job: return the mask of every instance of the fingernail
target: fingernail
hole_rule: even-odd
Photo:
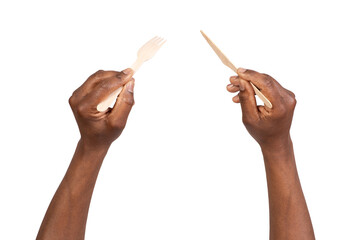
[[[227,87],[229,87],[229,88],[233,86],[233,84],[228,84]]]
[[[128,68],[122,71],[118,74],[116,76],[117,78],[122,79],[132,73],[133,70],[130,68]]]
[[[234,80],[239,76],[231,76],[230,79],[231,80],[233,81]]]
[[[128,68],[122,71],[125,75],[128,75],[134,71],[130,68]]]
[[[245,89],[243,82],[244,84],[244,80],[240,80],[239,83],[239,89],[240,91],[244,91]]]
[[[242,68],[238,68],[237,71],[239,73],[244,73],[247,69]]]
[[[134,81],[132,80],[126,84],[126,88],[128,92],[133,93],[134,89]]]

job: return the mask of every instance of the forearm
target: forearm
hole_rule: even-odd
[[[270,239],[280,240],[281,239],[298,239],[302,240],[311,239],[315,239],[310,217],[302,190],[296,166],[292,142],[290,138],[289,138],[274,146],[266,147],[262,147],[265,165],[267,180],[269,200],[270,218]]]
[[[53,240],[60,239],[64,239],[68,240],[75,239],[84,239],[88,211],[93,191],[100,168],[103,160],[109,147],[90,147],[81,140],[80,140],[76,149],[74,156],[66,173],[49,206],[39,231],[37,238],[38,240],[49,239]]]

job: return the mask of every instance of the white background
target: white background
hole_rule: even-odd
[[[1,149],[0,188],[0,239],[34,239],[49,203],[68,166],[79,138],[78,130],[67,101],[73,91],[91,74],[99,69],[110,70],[121,70],[130,66],[135,59],[137,50],[146,41],[156,35],[164,36],[168,41],[153,59],[145,64],[136,75],[135,97],[136,102],[123,135],[112,145],[101,170],[91,203],[86,234],[86,239],[268,239],[269,221],[265,173],[260,149],[242,125],[240,106],[231,102],[232,95],[225,89],[232,72],[222,65],[198,31],[203,29],[237,66],[254,69],[271,75],[296,94],[298,102],[292,128],[292,134],[300,177],[311,215],[317,239],[359,239],[358,148],[359,121],[357,108],[359,39],[358,32],[359,19],[357,1],[142,1],[37,1],[1,1],[0,8]]]

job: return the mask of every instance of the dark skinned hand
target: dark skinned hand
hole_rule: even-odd
[[[233,98],[233,102],[237,103],[241,103],[242,113],[242,119],[245,126],[253,138],[259,143],[261,147],[278,147],[290,138],[290,129],[296,102],[295,95],[290,91],[284,88],[274,79],[268,75],[259,73],[252,70],[249,70],[238,68],[238,76],[232,76],[230,79],[231,84],[227,85],[227,90],[233,93],[240,92]],[[257,106],[254,91],[249,82],[251,82],[258,87],[261,91],[271,102],[273,106],[271,109],[265,106]]]
[[[90,146],[110,146],[112,142],[118,138],[122,132],[126,124],[128,116],[134,104],[134,99],[133,92],[134,86],[133,71],[130,69],[126,69],[121,72],[100,70],[89,77],[72,95],[69,100],[69,102],[77,122],[81,136],[81,141]],[[104,112],[99,112],[97,109],[97,105],[104,100],[113,92],[122,86],[124,86],[122,91],[118,97],[113,108],[108,108],[108,110]]]

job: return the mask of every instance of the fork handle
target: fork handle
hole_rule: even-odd
[[[107,110],[116,99],[117,97],[121,92],[123,88],[124,87],[121,87],[115,91],[108,96],[106,100],[105,100],[99,104],[98,103],[97,109],[99,112],[103,112]]]
[[[141,66],[143,64],[143,60],[142,60],[138,58],[137,59],[132,65],[131,68],[134,72],[134,73],[138,71],[138,70]]]
[[[99,104],[98,103],[97,109],[99,112],[103,112],[107,110],[116,99],[117,97],[121,92],[123,88],[124,87],[121,87],[115,91],[108,96],[106,100],[105,100]],[[133,70],[133,74],[140,68],[143,63],[143,60],[139,58],[137,58],[137,60],[132,64],[131,69]]]

